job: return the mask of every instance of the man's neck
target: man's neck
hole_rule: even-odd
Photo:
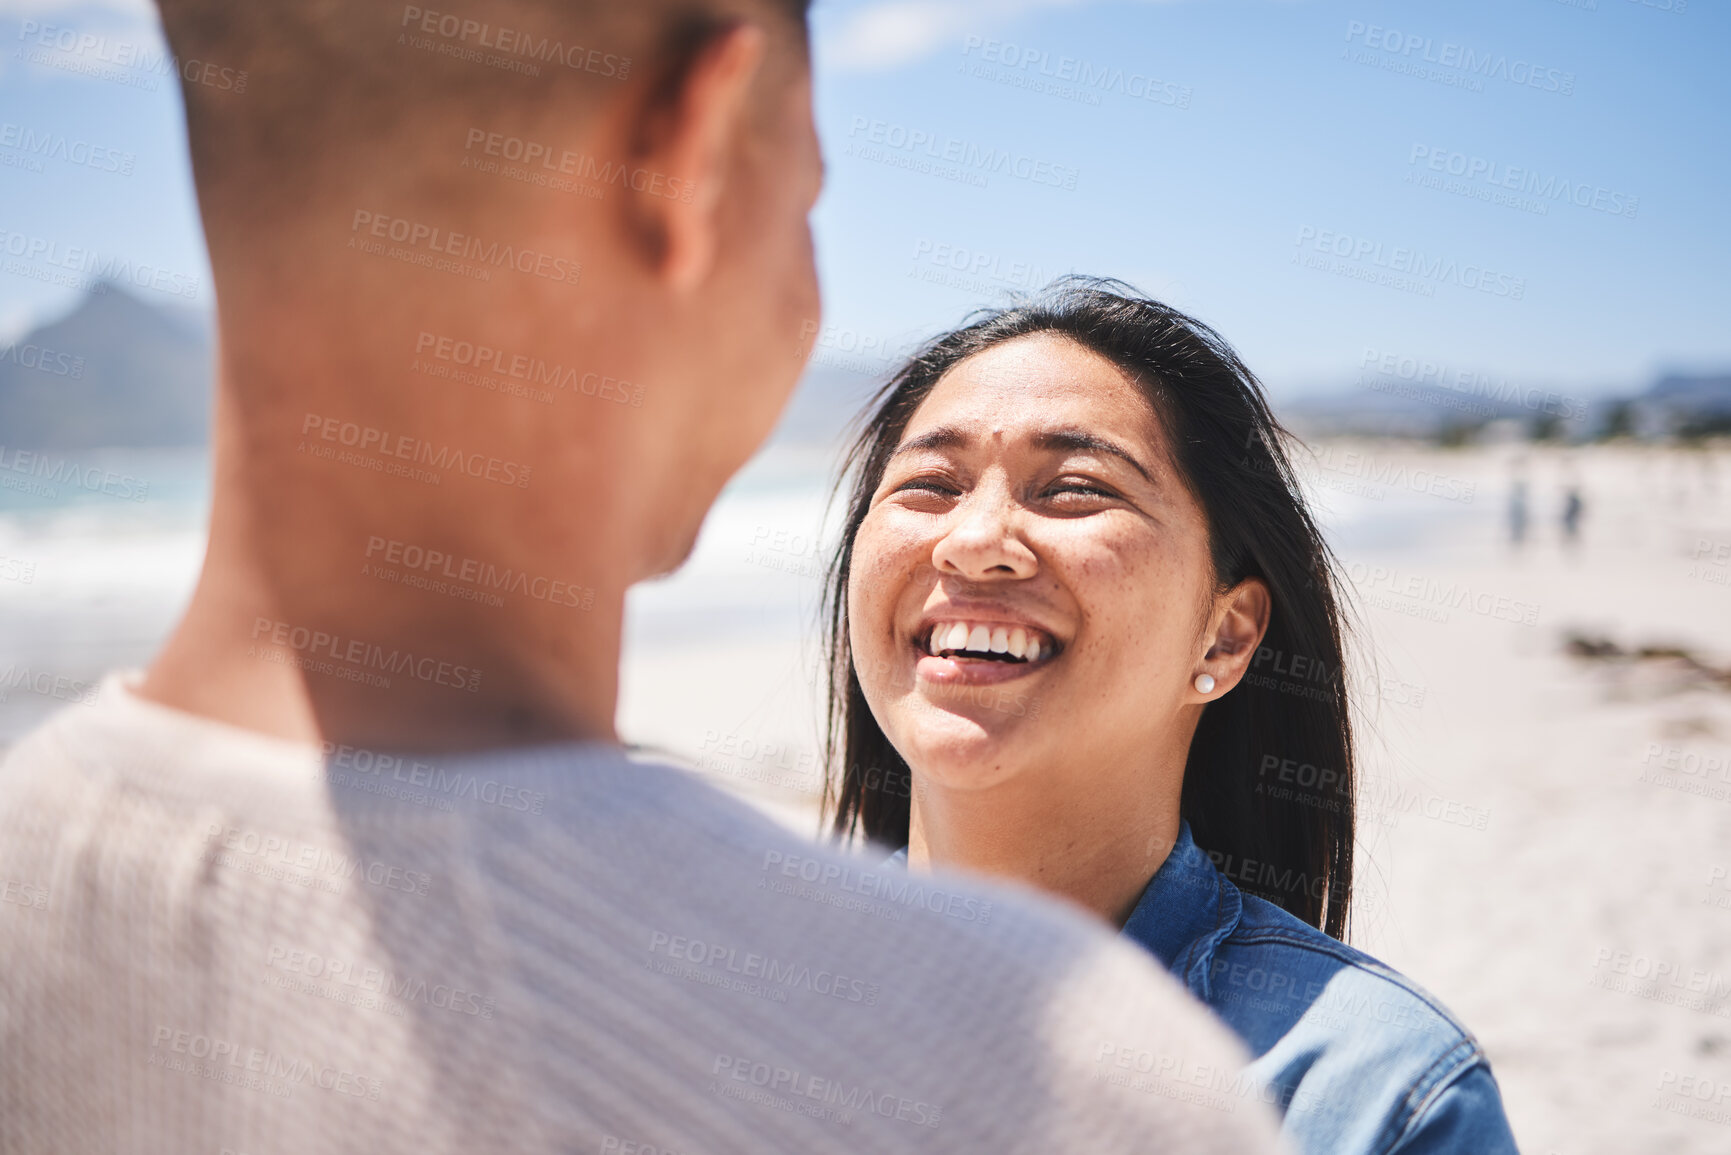
[[[416,630],[410,622],[374,620],[360,606],[354,615],[308,617],[290,606],[250,604],[250,599],[206,593],[220,577],[208,570],[187,612],[147,672],[139,693],[156,702],[209,719],[295,741],[417,751],[460,751],[580,740],[613,741],[622,598],[597,596],[582,622],[554,625],[564,636],[549,637],[543,654],[525,654],[500,644],[467,645],[459,634]],[[510,629],[501,622],[499,640]]]
[[[392,420],[389,389],[345,389],[340,378],[274,410],[255,399],[282,395],[284,372],[303,382],[321,369],[304,363],[254,375],[224,350],[213,454],[215,482],[208,553],[192,602],[140,686],[144,697],[194,714],[292,740],[423,751],[476,749],[575,740],[612,740],[624,600],[635,558],[627,511],[605,500],[572,498],[621,488],[620,460],[601,440],[538,452],[526,486],[491,463],[520,453],[464,429],[504,428],[476,405],[533,405],[450,383],[424,419]],[[393,441],[357,443],[357,429],[381,428]],[[370,411],[360,399],[371,395],[388,401]]]

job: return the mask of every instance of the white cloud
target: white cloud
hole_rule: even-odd
[[[158,44],[162,37],[159,15],[154,0],[0,0],[0,22],[18,21],[18,36],[33,22],[43,34],[49,29],[74,30],[81,35],[90,35],[130,42]],[[18,53],[8,53],[0,63],[0,71],[9,72]],[[25,64],[26,71],[47,74],[47,68]]]
[[[869,0],[839,14],[834,26],[819,35],[818,52],[822,65],[842,72],[878,72],[892,70],[917,61],[966,34],[980,34],[1036,10],[1076,6],[1100,0]]]
[[[41,20],[48,17],[63,18],[70,14],[98,12],[118,13],[146,23],[156,23],[157,15],[154,0],[0,0],[0,15]]]
[[[966,24],[966,5],[942,0],[883,0],[852,13],[826,45],[826,62],[841,70],[872,72],[889,70],[927,55]]]
[[[33,303],[10,301],[0,305],[0,344],[11,344],[23,338],[33,327],[38,318],[38,312]]]
[[[75,51],[67,33],[163,49],[160,21],[154,0],[0,0],[0,23],[18,22],[15,34],[0,29],[0,36],[23,38],[34,22],[34,35],[44,37],[44,47],[70,52]],[[57,70],[52,64],[34,63],[21,51],[0,55],[0,74],[9,74],[14,67],[38,79],[65,79],[76,74]]]

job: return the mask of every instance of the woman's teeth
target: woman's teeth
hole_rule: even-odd
[[[925,649],[933,656],[953,655],[992,658],[1003,661],[1034,662],[1044,653],[1049,653],[1056,647],[1053,642],[1038,632],[1019,627],[991,626],[962,622],[936,624],[928,635]]]

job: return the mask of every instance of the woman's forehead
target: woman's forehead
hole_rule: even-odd
[[[1001,343],[966,358],[946,371],[919,407],[903,432],[903,442],[940,426],[967,430],[974,437],[1024,438],[1051,427],[1090,428],[1137,440],[1152,449],[1160,450],[1163,441],[1154,411],[1143,389],[1112,360],[1056,334],[1036,334]]]

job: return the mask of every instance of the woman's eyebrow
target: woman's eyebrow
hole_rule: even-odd
[[[922,451],[961,448],[968,444],[970,438],[961,430],[952,426],[943,426],[901,443],[891,455],[891,459],[905,453]]]
[[[1149,482],[1155,481],[1147,470],[1128,450],[1111,441],[1081,430],[1068,429],[1043,432],[1035,435],[1032,440],[1036,447],[1044,450],[1075,451],[1088,451],[1108,454],[1119,457],[1130,465]]]

